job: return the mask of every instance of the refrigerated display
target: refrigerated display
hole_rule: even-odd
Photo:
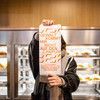
[[[75,60],[77,64],[77,75],[78,75],[80,79],[80,83],[78,89],[74,92],[72,93],[73,99],[78,100],[99,100],[100,98],[100,41],[98,37],[100,36],[100,30],[95,30],[85,28],[81,29],[73,29],[67,28],[62,30],[62,34],[67,44],[66,47],[66,55],[74,57]]]
[[[13,39],[14,43],[13,41],[14,49],[14,73],[15,71],[14,76],[14,99],[17,100],[30,100],[31,94],[33,92],[34,88],[35,81],[30,67],[28,57],[28,46],[32,39],[33,35],[37,30],[38,29],[31,29],[33,30],[28,31],[30,30],[16,31],[14,31],[14,41]]]
[[[27,28],[19,29],[21,28],[16,28],[14,29],[0,29],[0,48],[3,47],[1,50],[0,55],[0,92],[0,100],[30,100],[31,93],[32,93],[34,89],[34,85],[35,81],[32,74],[29,64],[28,57],[28,46],[31,40],[32,40],[33,35],[37,30],[38,32],[38,28]],[[62,27],[62,34],[67,44],[66,49],[66,55],[74,56],[78,66],[77,69],[77,73],[79,76],[81,81],[79,86],[78,90],[73,93],[72,95],[74,100],[99,100],[100,98],[100,82],[99,78],[100,74],[100,38],[99,40],[100,34],[100,28],[86,27],[85,28],[79,27],[81,28],[73,27]]]
[[[31,93],[33,92],[34,88],[34,79],[31,70],[29,66],[28,55],[28,46],[32,38],[34,33],[39,30],[36,28],[0,28],[0,100],[30,100]]]
[[[0,46],[0,91],[3,91],[1,92],[0,93],[0,95],[7,95],[7,46]]]
[[[84,46],[80,45],[82,46],[67,46],[66,49],[67,55],[75,56],[74,57],[77,63],[77,75],[78,75],[80,79],[80,83],[81,82],[79,87],[78,90],[74,93],[72,94],[77,95],[82,95],[87,96],[85,95],[89,96],[87,95],[92,96],[99,96],[100,94],[100,87],[99,87],[100,85],[100,55],[99,57],[100,53],[99,46]],[[99,88],[97,88],[98,86]]]
[[[18,95],[30,95],[32,93],[34,89],[34,85],[35,81],[33,77],[32,72],[29,66],[28,53],[28,46],[18,46]]]

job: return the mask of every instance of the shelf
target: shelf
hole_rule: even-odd
[[[0,58],[7,58],[7,55],[0,55]]]
[[[18,56],[18,58],[23,59],[28,59],[28,55],[24,55],[26,56]]]
[[[7,76],[7,68],[0,68],[0,76]]]
[[[35,82],[34,82],[30,81],[32,82],[28,81],[19,81],[19,84],[35,84]]]
[[[3,72],[7,72],[7,68],[0,68],[0,73],[2,71]]]
[[[25,81],[23,80],[28,81],[30,80],[34,81],[34,78],[33,77],[25,76],[20,76],[19,79],[19,81]],[[27,80],[27,79],[28,79],[29,80]]]
[[[100,60],[100,57],[76,57],[74,56],[75,59],[95,59]]]
[[[93,80],[89,81],[80,81],[81,84],[99,84],[100,82],[100,80]]]
[[[100,56],[98,55],[66,55],[68,56],[79,57],[99,57],[100,59]]]
[[[0,76],[7,76],[7,72],[0,72]]]
[[[0,86],[7,86],[7,82],[0,82]]]
[[[92,97],[92,96],[96,96],[97,97],[99,96],[99,93],[96,91],[96,89],[95,89],[95,85],[92,84],[92,85],[89,84],[89,85],[86,84],[84,85],[84,84],[79,86],[79,88],[74,92],[72,94],[77,96],[84,96],[85,97],[85,96],[88,96],[89,97],[89,96]],[[88,99],[84,99],[84,100],[89,100],[89,98]],[[95,100],[95,99],[90,99],[90,100]],[[83,99],[82,99],[83,100]],[[97,100],[97,99],[96,99]]]
[[[83,59],[85,58],[86,60],[87,58],[92,59],[100,59],[100,56],[93,56],[85,55],[87,56],[83,55],[85,56],[79,55],[81,56],[77,55],[78,56],[72,55],[67,55],[65,56],[72,57],[73,57],[77,59],[77,58],[80,59],[84,58]]]
[[[95,70],[99,70],[100,68],[98,67],[94,68],[96,67],[90,68],[78,68],[77,66],[77,70],[84,70],[88,71]]]
[[[17,69],[20,71],[30,71],[32,70],[28,67],[30,66],[26,66],[22,68]],[[25,68],[26,67],[28,68]]]

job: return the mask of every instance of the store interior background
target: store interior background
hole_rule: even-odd
[[[100,0],[0,0],[0,46],[4,45],[7,49],[7,57],[6,55],[7,60],[7,64],[6,75],[5,77],[9,79],[4,83],[8,83],[9,84],[4,86],[5,90],[4,91],[5,92],[3,96],[0,93],[0,100],[30,100],[30,94],[32,93],[34,85],[34,77],[30,78],[31,75],[32,77],[32,73],[28,75],[27,73],[30,82],[27,86],[28,81],[26,80],[27,78],[25,75],[26,72],[29,73],[31,72],[31,70],[27,71],[29,70],[24,71],[24,68],[28,68],[28,46],[34,33],[35,32],[36,32],[38,28],[29,28],[32,27],[38,27],[43,19],[50,19],[55,20],[55,24],[60,24],[63,26],[69,26],[69,31],[67,28],[67,30],[62,28],[64,34],[68,36],[63,36],[70,47],[70,45],[79,45],[85,46],[84,45],[90,46],[91,44],[95,46],[96,48],[95,53],[98,53],[94,56],[97,58],[93,58],[90,54],[89,59],[92,60],[93,66],[94,69],[97,69],[97,74],[100,75],[98,68],[98,65],[100,70]],[[77,100],[97,100],[98,97],[99,99],[100,93],[100,80],[98,85],[96,80],[96,83],[91,84],[85,83],[81,84],[81,88],[73,94],[73,97]],[[25,50],[27,54],[25,57],[24,57]],[[87,72],[89,70],[82,70]],[[84,59],[84,55],[80,55],[83,57]],[[87,56],[86,54],[87,59],[86,60],[88,59],[88,54]],[[94,74],[95,70],[92,70]],[[97,90],[99,90],[99,95],[97,91]],[[3,88],[2,84],[0,87]],[[3,91],[1,90],[2,92],[0,92],[1,93],[3,94]],[[24,53],[21,54],[21,52],[24,52]],[[82,73],[81,70],[80,73]],[[76,31],[75,29],[76,26]],[[86,98],[88,99],[83,99]]]
[[[100,0],[0,0],[0,28],[5,28],[26,27],[38,27],[42,20],[45,19],[52,19],[56,21],[56,24],[60,24],[63,26],[100,26]]]

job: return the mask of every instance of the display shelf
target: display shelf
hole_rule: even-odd
[[[83,80],[79,82],[82,84],[99,84],[100,82],[100,80],[94,80],[88,81],[84,80],[83,82]]]
[[[88,59],[100,59],[100,56],[93,56],[85,55],[87,56],[83,55],[85,56],[81,55],[76,55],[78,56],[74,55],[67,55],[65,56],[72,57],[80,59],[85,58],[86,59],[90,58]]]
[[[90,57],[88,58],[93,57],[100,58],[100,55],[69,55],[67,56],[79,57]]]
[[[0,58],[7,58],[7,55],[0,55]]]
[[[7,72],[7,68],[0,68],[0,72]]]
[[[35,81],[33,79],[35,78],[30,77],[30,79],[27,75],[27,77],[19,77],[19,82],[25,82],[23,81],[28,82]]]
[[[94,59],[98,60],[96,59],[100,60],[100,57],[87,57],[81,56],[83,57],[78,57],[74,56],[75,59]]]
[[[22,67],[21,65],[20,68],[18,69],[19,71],[31,71],[31,69],[29,68],[29,66]],[[25,67],[26,67],[26,68]]]
[[[0,68],[0,76],[7,76],[7,68]]]
[[[19,84],[35,84],[35,82],[33,81],[19,81]]]
[[[0,72],[0,76],[7,76],[7,72]]]
[[[76,92],[72,93],[73,95],[82,96],[90,96],[88,95],[95,96],[99,96],[99,94],[96,90],[93,84],[89,85],[91,84],[87,85],[89,84],[86,84],[82,86],[82,85],[81,83],[80,88],[77,89]]]
[[[7,86],[7,82],[1,82],[0,80],[0,86]]]
[[[18,56],[20,60],[21,59],[28,59],[28,55],[24,55],[26,56]]]
[[[98,67],[86,68],[78,68],[77,66],[77,70],[83,70],[90,71],[95,70],[99,70],[100,68]]]
[[[33,89],[27,89],[23,91],[20,91],[19,89],[19,95],[29,95],[30,97],[30,95],[33,91]]]

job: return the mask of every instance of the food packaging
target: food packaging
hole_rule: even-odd
[[[39,64],[40,70],[39,68],[40,74],[40,76],[47,76],[49,72],[50,73],[53,73],[59,75],[61,75],[61,25],[44,26],[43,26],[42,23],[39,27]]]

